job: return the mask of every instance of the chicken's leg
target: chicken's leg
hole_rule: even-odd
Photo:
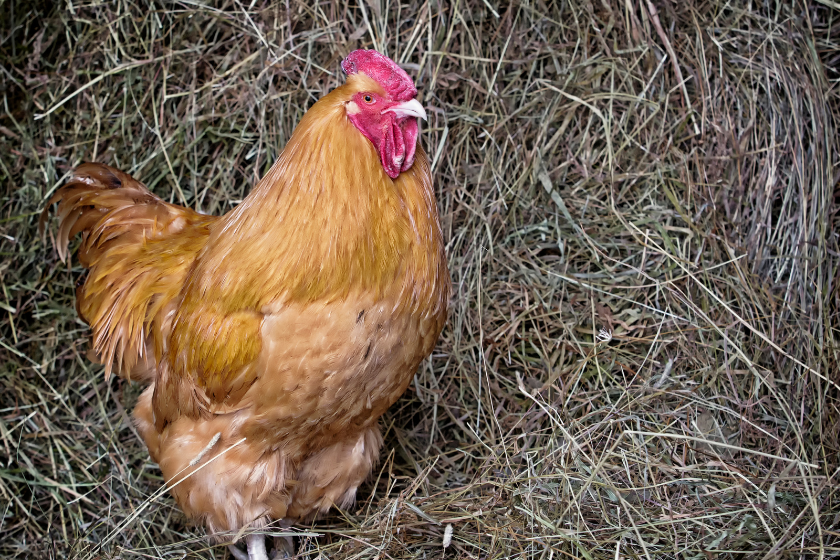
[[[238,547],[234,544],[228,544],[227,547],[232,556],[237,560],[248,560],[248,555],[244,552]]]
[[[265,536],[262,534],[249,534],[245,538],[247,549],[247,555],[234,544],[228,545],[229,550],[236,560],[268,560],[265,542]]]

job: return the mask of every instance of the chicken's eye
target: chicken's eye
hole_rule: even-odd
[[[373,103],[373,99],[371,95],[368,94],[363,96],[363,100],[368,104]]]

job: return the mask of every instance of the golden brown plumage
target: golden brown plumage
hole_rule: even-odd
[[[351,65],[347,82],[316,103],[305,115],[276,163],[240,205],[223,217],[206,216],[162,201],[130,176],[101,164],[83,164],[49,203],[58,201],[61,224],[57,241],[60,256],[66,258],[68,237],[84,234],[78,258],[91,272],[77,292],[79,314],[91,325],[94,351],[110,372],[150,383],[133,412],[140,432],[168,483],[195,472],[172,490],[186,514],[204,520],[212,534],[276,520],[305,520],[335,505],[348,505],[380,454],[379,416],[405,391],[420,361],[430,353],[445,321],[450,285],[427,157],[418,146],[412,166],[389,137],[377,146],[356,117],[360,91],[400,109],[412,93],[392,103],[388,81],[366,75],[363,57],[358,69]],[[390,108],[381,114],[404,127],[404,114]],[[189,464],[220,433],[220,439],[197,465]],[[243,442],[213,461],[209,459],[244,438]],[[389,173],[382,167],[390,153]]]

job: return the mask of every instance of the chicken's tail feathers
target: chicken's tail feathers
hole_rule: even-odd
[[[108,376],[114,366],[125,377],[154,378],[154,364],[162,352],[171,319],[173,305],[197,254],[205,244],[211,223],[217,219],[164,201],[149,191],[143,184],[127,174],[104,164],[84,163],[76,168],[68,182],[50,198],[40,220],[42,232],[53,203],[58,203],[59,227],[54,244],[63,262],[69,257],[69,241],[77,234],[83,234],[78,256],[80,263],[91,271],[77,289],[77,307],[80,316],[91,326],[93,353],[105,366]]]
[[[58,202],[58,213],[60,226],[55,239],[55,245],[60,258],[64,263],[69,255],[69,242],[78,233],[83,233],[86,242],[93,242],[104,233],[108,225],[102,220],[115,212],[124,211],[129,207],[142,206],[144,213],[149,214],[149,210],[158,204],[166,204],[154,195],[141,183],[129,175],[107,165],[98,163],[82,163],[73,172],[69,180],[48,200],[39,220],[39,231],[43,236],[52,205]]]

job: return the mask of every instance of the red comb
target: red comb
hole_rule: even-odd
[[[405,71],[389,58],[374,50],[359,49],[350,53],[341,64],[342,68],[347,75],[351,75],[360,72],[377,81],[388,93],[393,101],[407,101],[416,97],[417,91],[412,80]]]

